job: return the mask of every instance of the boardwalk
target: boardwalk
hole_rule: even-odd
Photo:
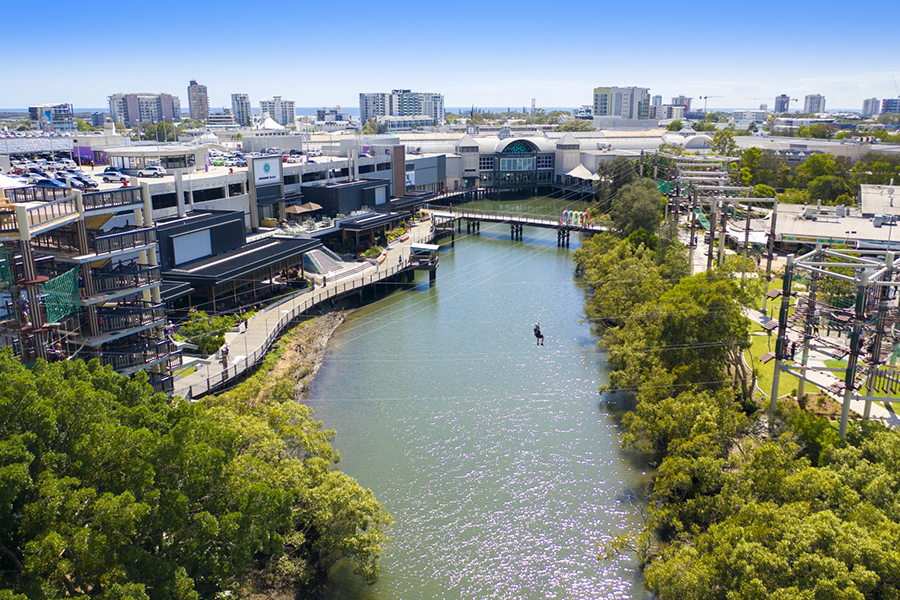
[[[371,265],[363,270],[335,280],[329,279],[328,285],[305,290],[261,311],[248,320],[246,330],[225,335],[230,350],[227,365],[214,357],[201,360],[195,372],[175,382],[174,395],[189,398],[195,398],[223,387],[254,367],[265,355],[287,326],[298,317],[321,303],[391,277],[412,267],[409,262],[410,244],[431,240],[432,236],[432,221],[427,221],[412,226],[408,240],[391,244],[388,248],[388,257],[380,267]]]
[[[546,215],[525,213],[466,209],[452,206],[446,206],[428,205],[427,209],[433,211],[436,219],[465,219],[473,221],[480,221],[502,223],[507,223],[511,225],[524,225],[561,230],[590,232],[591,233],[601,233],[607,229],[595,223],[587,226],[562,223],[560,218],[554,218]]]

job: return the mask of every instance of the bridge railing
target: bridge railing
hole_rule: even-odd
[[[532,224],[540,226],[561,226],[561,215],[554,216],[545,214],[509,211],[479,210],[466,209],[456,206],[446,207],[448,206],[426,205],[425,208],[436,212],[449,213],[462,218],[487,220],[505,222],[512,222],[524,224]],[[581,229],[598,231],[602,228],[596,224],[589,227],[569,224],[568,227],[575,229]]]

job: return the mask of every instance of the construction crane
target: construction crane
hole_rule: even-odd
[[[709,98],[720,98],[724,96],[708,95],[706,96],[699,96],[699,100],[700,99],[704,101],[704,113],[708,112],[707,111],[707,102]]]

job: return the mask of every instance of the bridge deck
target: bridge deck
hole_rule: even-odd
[[[584,231],[597,233],[604,232],[606,228],[595,224],[588,226],[568,224],[562,223],[560,219],[551,218],[545,215],[522,213],[511,213],[499,211],[480,211],[460,209],[455,207],[426,207],[431,210],[436,222],[441,219],[448,220],[464,219],[511,224],[512,225],[526,225],[538,227],[576,231]]]

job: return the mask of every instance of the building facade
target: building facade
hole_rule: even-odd
[[[268,113],[272,119],[281,125],[285,126],[289,126],[293,124],[296,118],[295,107],[295,102],[291,100],[285,100],[280,96],[273,96],[273,100],[260,100],[260,107],[261,113]]]
[[[662,96],[660,95],[654,95],[651,100],[651,106],[661,106],[662,104]]]
[[[445,119],[444,99],[443,94],[416,92],[406,89],[396,89],[388,93],[360,93],[360,123],[363,124],[370,119],[376,119],[380,117],[428,117],[433,122],[442,123]]]
[[[881,114],[896,113],[900,113],[900,98],[889,98],[882,101]]]
[[[809,114],[825,113],[825,97],[819,94],[811,94],[804,97],[804,113]]]
[[[681,105],[659,105],[650,107],[650,118],[653,119],[663,120],[670,119],[680,119],[684,118],[685,112],[685,107]]]
[[[788,112],[790,103],[790,97],[785,94],[781,94],[775,98],[774,112],[777,114],[783,114]]]
[[[245,126],[250,124],[252,111],[249,95],[245,93],[233,93],[231,96],[232,111],[235,121],[238,125]]]
[[[70,132],[77,131],[76,122],[74,116],[73,105],[64,103],[57,103],[53,104],[45,104],[29,107],[28,111],[32,130],[49,131]]]
[[[179,98],[166,93],[155,94],[147,93],[134,93],[130,94],[118,93],[109,97],[110,116],[115,123],[124,125],[128,127],[135,127],[140,123],[153,124],[163,121],[171,121],[180,120],[181,112],[181,107]]]
[[[209,118],[209,103],[207,86],[198,84],[196,80],[191,80],[187,89],[188,95],[190,119],[206,122]]]
[[[880,113],[881,105],[880,101],[876,98],[871,98],[869,99],[865,99],[863,103],[862,112],[862,117],[870,117],[876,115]]]
[[[691,112],[691,104],[692,98],[681,95],[672,98],[671,104],[677,106],[683,106],[686,112]]]
[[[650,118],[650,97],[648,88],[630,87],[625,88],[611,87],[594,88],[593,113],[595,117],[616,116],[626,119],[639,119],[644,120]]]

